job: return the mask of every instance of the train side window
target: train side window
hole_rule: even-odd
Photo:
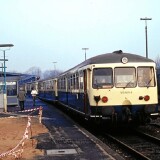
[[[70,84],[70,89],[73,89],[73,82],[74,78],[73,80],[73,75],[71,75],[71,77],[70,81],[71,79]]]
[[[73,88],[73,75],[68,75],[67,81],[68,85],[67,83],[68,89],[70,92]]]
[[[63,77],[63,84],[62,85],[64,90],[65,88],[65,77]]]
[[[61,79],[58,79],[58,89],[61,89]]]
[[[155,79],[154,68],[152,67],[138,67],[138,74],[137,72],[138,76],[137,74],[138,82],[138,86],[141,87],[154,87],[155,85]]]
[[[112,68],[94,68],[93,71],[92,86],[92,87],[97,89],[98,88],[103,88],[101,89],[109,88],[113,87],[113,73]]]
[[[79,76],[77,72],[76,77],[76,85],[75,89],[79,89]]]
[[[61,89],[65,89],[65,77],[62,77],[61,80]]]
[[[38,84],[38,90],[41,91],[42,91],[44,87],[43,88],[43,83],[41,82],[39,83]]]
[[[45,91],[45,82],[43,82],[43,91]]]
[[[69,90],[70,88],[70,76],[68,76],[67,79],[67,84]]]
[[[83,72],[80,72],[79,77],[80,75],[79,80],[80,85],[79,83],[80,86],[80,89],[83,90],[84,86],[84,82],[83,78],[84,80],[83,76]]]
[[[73,78],[73,89],[76,89],[76,75],[74,73]]]

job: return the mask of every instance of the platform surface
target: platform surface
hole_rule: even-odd
[[[33,109],[41,106],[43,109],[42,123],[46,126],[49,131],[49,132],[37,137],[38,142],[36,148],[39,149],[44,150],[45,152],[44,156],[41,156],[35,158],[38,160],[53,160],[51,159],[58,160],[105,160],[124,159],[121,157],[115,152],[108,147],[106,145],[105,149],[101,147],[98,143],[98,139],[92,135],[83,128],[78,125],[67,116],[60,110],[56,107],[50,104],[44,102],[38,99],[36,101],[36,106],[33,106],[33,103],[31,98],[27,98],[25,104],[25,111],[21,112],[19,107],[18,106],[12,107],[8,107],[8,113],[0,113],[0,117],[15,116],[23,116],[28,114],[27,110]]]

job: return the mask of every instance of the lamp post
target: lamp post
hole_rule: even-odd
[[[3,69],[4,75],[4,86],[3,90],[4,102],[4,111],[7,112],[7,103],[6,88],[6,61],[8,61],[5,56],[5,51],[7,51],[2,49],[3,53],[3,59],[0,59],[1,62],[2,60],[4,65],[3,66],[4,71]],[[12,44],[0,44],[0,49],[1,47],[3,48],[6,47],[10,47],[8,48],[15,46]]]
[[[85,61],[86,59],[86,50],[89,50],[89,48],[82,48],[82,50],[85,50]]]
[[[54,65],[54,70],[55,74],[54,72],[55,75],[53,76],[56,76],[56,63],[58,62],[52,62]]]
[[[140,20],[145,20],[145,28],[146,42],[146,58],[148,58],[148,43],[147,30],[147,20],[152,20],[152,18],[148,18],[147,17],[143,18],[140,18]]]

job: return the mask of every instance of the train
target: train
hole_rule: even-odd
[[[109,53],[101,54],[88,59],[72,68],[54,77],[47,79],[40,80],[30,83],[25,84],[28,93],[30,93],[30,89],[33,87],[38,90],[38,97],[43,100],[50,102],[58,103],[58,106],[62,106],[75,113],[80,115],[85,119],[93,121],[107,121],[113,124],[115,124],[135,122],[140,124],[149,122],[150,120],[159,116],[158,101],[158,90],[157,86],[156,65],[154,61],[139,55],[130,53],[125,53],[121,50],[120,50]]]

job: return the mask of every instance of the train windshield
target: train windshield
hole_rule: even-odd
[[[93,71],[93,88],[109,88],[113,87],[113,73],[112,68],[95,68]]]
[[[123,68],[117,67],[115,69],[115,76],[114,74],[115,80],[115,87],[124,88],[131,88],[136,87],[136,69],[133,67],[129,67],[125,68],[127,67]]]
[[[138,80],[138,86],[141,87],[154,87],[155,85],[155,78],[154,74],[155,76],[154,72],[154,68],[152,67],[138,67],[138,76],[137,74],[138,78],[137,76]]]

